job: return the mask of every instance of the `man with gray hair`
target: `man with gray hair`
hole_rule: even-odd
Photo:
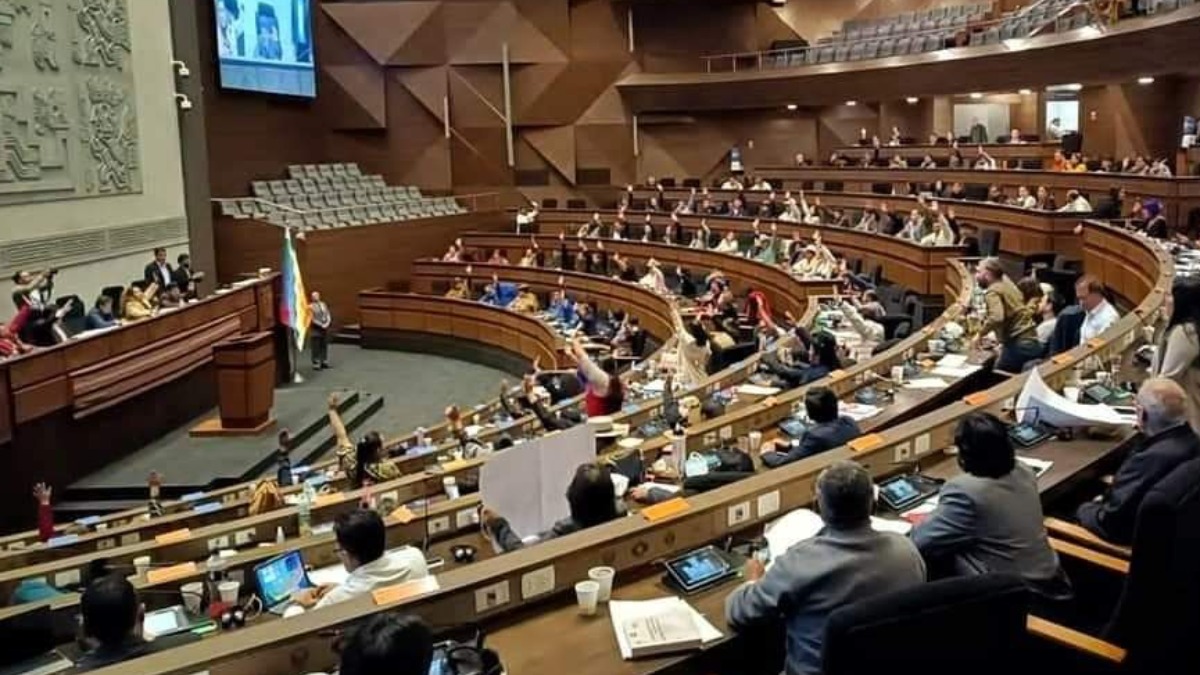
[[[1200,455],[1200,439],[1188,424],[1187,394],[1175,381],[1161,376],[1143,382],[1136,399],[1138,425],[1144,437],[1126,458],[1117,472],[1110,487],[1095,500],[1078,507],[1076,517],[1083,526],[1098,536],[1115,544],[1128,545],[1132,543],[1137,513],[1144,496],[1179,465]]]
[[[1021,372],[1025,364],[1044,355],[1044,349],[1036,335],[1036,327],[1031,308],[1016,285],[1005,272],[1000,260],[994,256],[979,261],[976,271],[976,281],[983,290],[986,309],[979,335],[994,333],[1001,350],[994,367],[999,370],[1011,373]]]
[[[777,553],[768,571],[756,558],[748,561],[745,571],[746,582],[731,593],[726,602],[727,623],[737,631],[780,620],[786,625],[786,675],[814,675],[821,672],[823,641],[827,618],[832,611],[853,602],[923,583],[926,576],[925,564],[913,544],[901,535],[874,531],[869,522],[875,495],[868,471],[856,462],[838,460],[820,474],[816,484],[817,501],[825,526],[816,536]]]

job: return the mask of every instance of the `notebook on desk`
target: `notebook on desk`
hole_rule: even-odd
[[[677,597],[665,597],[646,601],[610,601],[609,609],[620,652],[623,658],[631,659],[695,649],[723,637],[722,633],[688,603]]]

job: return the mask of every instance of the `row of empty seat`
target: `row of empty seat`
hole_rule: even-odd
[[[357,164],[351,163],[289,165],[287,179],[252,181],[252,198],[217,199],[222,214],[236,218],[253,218],[293,227],[314,228],[369,224],[465,213],[465,209],[452,197],[431,197],[423,195],[416,186],[389,186],[380,175],[363,174]]]
[[[918,12],[907,12],[892,16],[866,20],[859,19],[844,22],[842,31],[827,39],[834,42],[851,42],[879,37],[897,36],[937,30],[946,30],[984,21],[991,8],[990,3],[975,5],[960,5],[936,8]]]

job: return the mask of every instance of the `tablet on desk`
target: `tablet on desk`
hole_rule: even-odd
[[[171,607],[146,613],[143,619],[143,632],[147,637],[154,639],[187,631],[191,628],[191,623],[182,605],[177,605]]]
[[[736,570],[724,553],[714,546],[710,545],[687,553],[666,562],[668,581],[685,593],[692,593],[716,584],[736,574]]]
[[[899,512],[917,504],[938,493],[940,489],[940,482],[918,474],[896,476],[879,485],[879,497],[891,510]]]

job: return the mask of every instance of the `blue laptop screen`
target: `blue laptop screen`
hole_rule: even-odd
[[[312,586],[305,571],[302,557],[298,551],[290,551],[255,567],[256,581],[265,607],[270,608],[290,600],[294,592]]]

